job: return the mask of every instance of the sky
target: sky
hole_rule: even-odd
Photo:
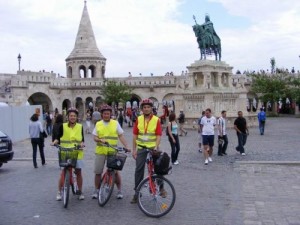
[[[233,72],[246,70],[255,71],[262,69],[267,70],[271,69],[270,58],[275,58],[277,68],[283,68],[300,70],[300,0],[160,0],[87,0],[87,6],[99,50],[107,60],[106,65],[106,77],[126,77],[130,71],[134,76],[142,73],[143,76],[148,76],[152,73],[156,76],[171,72],[178,75],[197,59],[201,58],[198,46],[192,27],[195,23],[192,16],[195,15],[198,24],[204,23],[205,15],[209,14],[215,30],[221,39],[222,47],[222,60],[233,67]],[[65,60],[74,48],[75,40],[84,5],[84,0],[0,0],[0,73],[16,74],[18,67],[17,55],[21,54],[21,69],[28,71],[52,71],[62,76],[66,76]],[[208,60],[215,60],[211,56]]]

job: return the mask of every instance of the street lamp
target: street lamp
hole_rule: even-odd
[[[18,58],[19,71],[20,71],[20,67],[21,59],[21,55],[19,54],[17,58]]]

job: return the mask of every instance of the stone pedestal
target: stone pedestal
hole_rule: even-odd
[[[177,101],[176,104],[177,109],[180,108],[184,110],[187,120],[187,126],[192,127],[205,109],[210,108],[214,116],[219,117],[221,113],[221,111],[226,110],[228,119],[228,127],[233,126],[233,121],[237,116],[237,111],[243,111],[245,117],[249,119],[249,125],[257,125],[255,120],[256,114],[246,111],[247,95],[247,91],[243,85],[237,85],[235,88],[232,84],[232,71],[233,67],[223,61],[199,60],[186,67],[190,70],[188,74],[189,78],[189,85],[182,95],[182,101]]]

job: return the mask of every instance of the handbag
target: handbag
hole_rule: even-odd
[[[43,132],[40,132],[40,138],[47,138],[48,135],[47,134],[44,130]]]

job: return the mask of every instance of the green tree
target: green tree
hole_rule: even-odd
[[[276,62],[274,57],[273,56],[270,60],[271,66],[271,73],[274,74],[275,72],[275,68]]]
[[[270,75],[266,74],[251,74],[252,79],[251,90],[258,95],[260,99],[264,102],[271,101],[272,103],[276,102],[280,99],[278,98],[283,98],[287,97],[288,93],[288,88],[289,78],[287,74],[274,74]]]
[[[104,100],[107,104],[118,103],[124,103],[130,99],[132,95],[132,89],[125,83],[117,82],[113,80],[105,80],[104,83],[105,84],[100,87],[100,94],[103,96]]]

